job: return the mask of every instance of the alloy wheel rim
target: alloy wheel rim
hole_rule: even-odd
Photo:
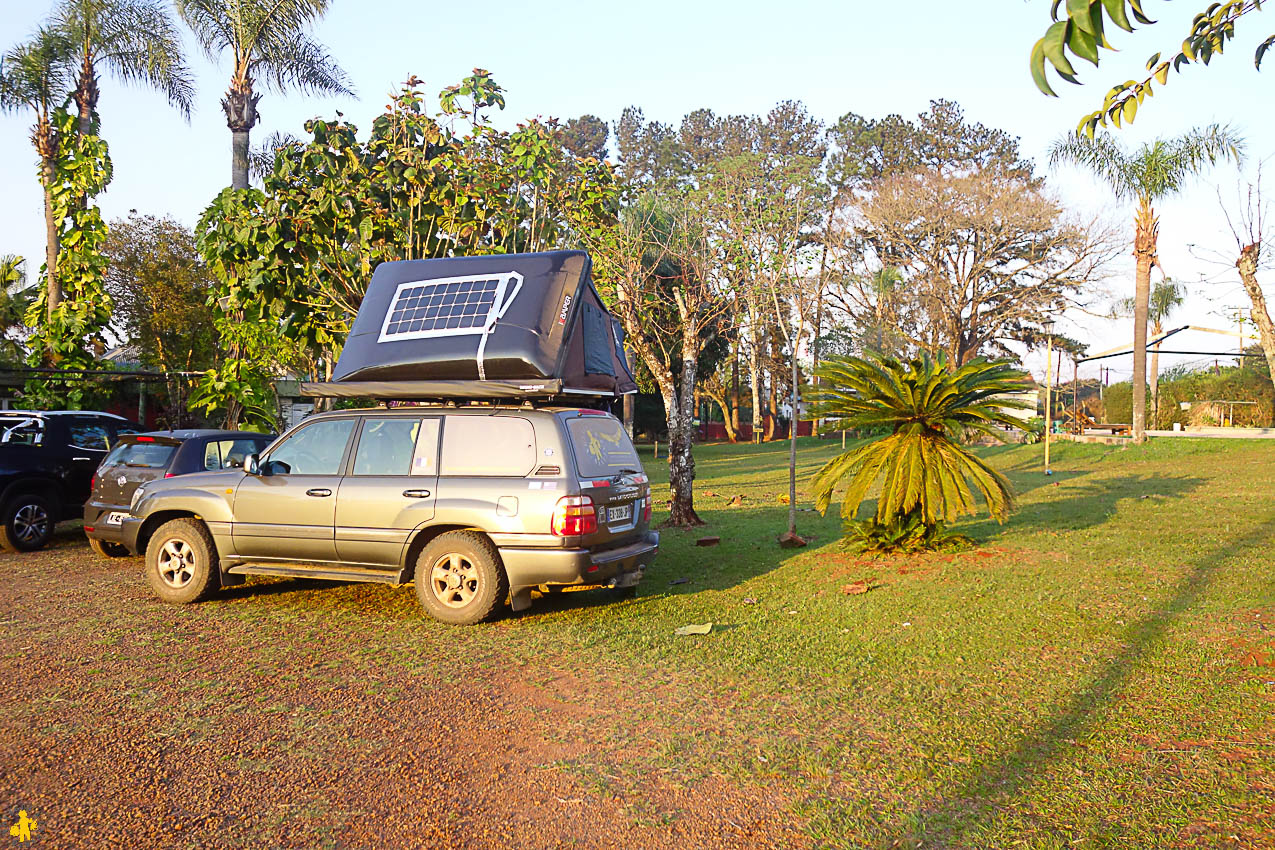
[[[168,586],[174,589],[183,589],[193,580],[196,564],[193,547],[187,542],[179,538],[171,538],[162,545],[158,559],[158,571],[162,581]]]
[[[465,557],[457,553],[448,553],[436,560],[431,570],[430,583],[433,594],[438,601],[450,608],[465,608],[478,593],[480,578],[476,566]]]
[[[49,516],[46,510],[38,504],[31,503],[24,505],[17,510],[14,516],[13,525],[15,534],[19,541],[26,543],[30,543],[39,539],[48,533]]]

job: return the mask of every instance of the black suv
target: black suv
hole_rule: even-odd
[[[94,472],[121,435],[144,430],[136,423],[110,413],[87,411],[12,411],[0,411],[0,548],[10,551],[29,551],[41,548],[50,541],[57,521],[77,518],[90,492]]]
[[[120,557],[130,554],[121,542],[120,531],[122,519],[127,515],[132,496],[137,487],[155,479],[216,470],[242,468],[247,457],[259,452],[274,440],[274,436],[255,432],[208,429],[184,429],[124,435],[99,467],[93,481],[91,496],[84,506],[84,530],[94,551],[106,557]]]

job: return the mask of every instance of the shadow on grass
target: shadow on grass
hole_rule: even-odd
[[[1136,474],[1102,479],[1070,485],[1064,498],[1031,501],[1022,506],[1010,516],[1009,525],[1016,529],[1031,531],[1055,531],[1088,529],[1105,523],[1116,513],[1121,502],[1145,499],[1165,500],[1181,498],[1205,483],[1204,479],[1186,476],[1174,477]],[[978,540],[990,539],[1004,529],[988,517],[962,527],[961,531]],[[1059,484],[1069,479],[1059,475]],[[1015,482],[1019,496],[1024,492]],[[1084,477],[1077,473],[1069,478]]]
[[[1183,613],[1191,609],[1208,589],[1219,569],[1226,561],[1254,548],[1266,549],[1275,530],[1275,519],[1270,519],[1248,533],[1214,549],[1195,560],[1161,605],[1120,632],[1121,651],[1105,664],[1064,703],[1053,716],[1044,719],[1026,734],[1013,749],[975,765],[966,780],[943,796],[923,804],[883,842],[883,846],[896,847],[960,845],[969,831],[988,821],[1012,804],[1014,796],[1032,783],[1073,741],[1081,739],[1098,724],[1117,692],[1125,686],[1144,659]]]

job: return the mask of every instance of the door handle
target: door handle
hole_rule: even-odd
[[[326,497],[332,495],[332,490],[325,488],[314,488],[306,491],[307,496],[320,497]]]
[[[402,496],[410,498],[428,498],[431,494],[429,490],[421,489],[409,489],[403,491]]]

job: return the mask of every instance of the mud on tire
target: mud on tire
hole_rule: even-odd
[[[508,592],[508,581],[497,550],[484,534],[467,531],[455,531],[442,534],[425,546],[416,560],[414,585],[418,600],[427,613],[436,619],[449,624],[471,625],[491,618],[503,603]]]
[[[151,537],[146,552],[146,575],[153,590],[163,601],[180,604],[194,603],[207,598],[220,587],[219,560],[212,537],[202,522],[192,518],[177,518],[164,523]]]

